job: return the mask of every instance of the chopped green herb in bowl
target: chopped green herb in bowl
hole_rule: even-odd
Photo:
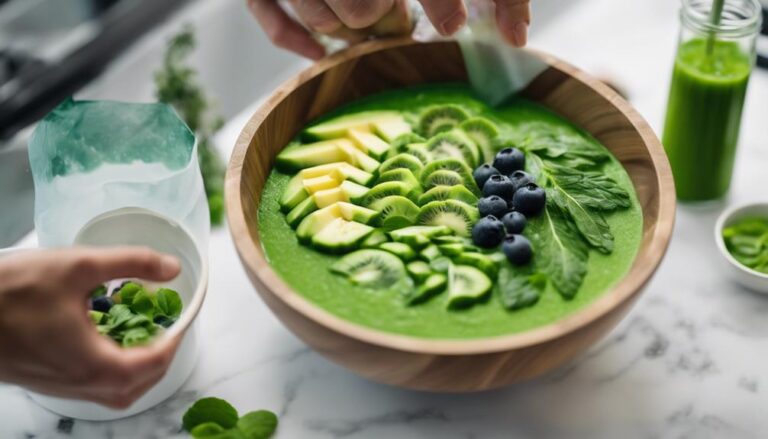
[[[145,344],[149,342],[166,328],[170,327],[180,316],[183,306],[179,294],[174,290],[167,288],[160,288],[154,291],[135,281],[126,281],[113,290],[110,296],[105,286],[101,286],[95,289],[92,294],[89,316],[95,325],[99,333],[109,337],[124,347],[128,347]]]
[[[764,217],[745,217],[724,228],[722,232],[724,242],[728,251],[737,262],[751,269],[764,274],[768,274],[768,218]]]

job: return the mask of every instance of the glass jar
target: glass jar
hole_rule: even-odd
[[[755,43],[761,24],[761,7],[757,0],[725,0],[719,22],[713,19],[712,8],[719,0],[683,0],[680,14],[681,28],[669,95],[663,140],[673,171],[678,197],[681,201],[703,201],[716,200],[725,196],[730,184],[742,113],[749,78],[755,59]]]

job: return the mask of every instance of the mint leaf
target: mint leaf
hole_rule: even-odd
[[[142,289],[136,293],[130,305],[130,309],[135,313],[140,314],[147,316],[151,318],[154,312],[155,306],[153,298],[149,293]]]
[[[580,287],[586,274],[588,258],[588,247],[569,217],[553,203],[548,203],[541,216],[530,223],[527,234],[534,247],[535,260],[538,268],[541,272],[545,273],[562,296],[567,299],[573,298]]]
[[[592,212],[579,202],[575,197],[561,189],[547,190],[547,197],[562,210],[569,213],[577,228],[581,234],[591,245],[604,254],[609,254],[613,251],[614,245],[614,237],[607,222],[599,211]]]
[[[250,412],[240,418],[237,423],[237,427],[244,436],[248,439],[267,439],[271,437],[277,428],[278,422],[277,416],[272,412],[265,410]]]
[[[149,341],[150,335],[149,331],[145,328],[141,327],[135,327],[137,328],[132,328],[125,331],[122,336],[122,343],[123,347],[129,347],[144,344]]]
[[[130,310],[130,308],[126,305],[121,304],[117,304],[112,306],[108,313],[108,324],[111,329],[116,329],[122,326],[130,320],[134,315]]]
[[[128,282],[121,287],[119,291],[115,296],[117,302],[126,305],[131,305],[136,294],[143,289],[142,286],[134,282]]]
[[[156,293],[157,306],[161,314],[173,318],[179,318],[183,306],[179,294],[174,290],[165,288],[161,288]]]
[[[224,438],[228,437],[228,431],[219,425],[213,422],[207,422],[198,425],[193,428],[190,432],[193,438],[200,439],[205,438],[209,439],[218,438]]]
[[[225,400],[213,397],[208,397],[199,400],[192,405],[186,412],[183,417],[183,427],[189,432],[198,425],[206,423],[215,423],[226,429],[232,428],[236,426],[238,421],[238,414],[235,408]]]
[[[546,170],[553,185],[569,195],[575,201],[587,208],[603,211],[610,211],[631,206],[630,196],[628,192],[619,186],[617,182],[600,172],[586,172],[562,166],[547,166]]]
[[[537,303],[544,288],[547,280],[546,276],[540,273],[531,273],[531,269],[519,268],[514,268],[507,264],[503,264],[499,272],[498,281],[495,286],[503,306],[510,310],[515,310],[531,306]]]

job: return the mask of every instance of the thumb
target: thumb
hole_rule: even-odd
[[[94,248],[80,247],[70,251],[71,273],[71,282],[81,290],[89,290],[96,285],[114,279],[133,277],[154,281],[165,281],[170,280],[177,276],[181,269],[179,262],[175,257],[157,252],[148,248],[138,247]]]

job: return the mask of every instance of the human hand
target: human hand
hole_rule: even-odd
[[[275,0],[248,0],[249,9],[259,22],[269,38],[275,45],[312,59],[318,59],[325,55],[325,50],[306,29],[350,42],[355,43],[373,36],[408,33],[411,29],[408,10],[405,0],[289,0],[290,5],[306,28],[292,19]],[[527,41],[527,29],[530,22],[530,0],[493,0],[496,6],[496,17],[499,29],[506,40],[514,46],[524,46]],[[463,0],[419,0],[432,24],[441,35],[448,36],[459,30],[466,22],[467,12]]]
[[[147,346],[124,349],[106,337],[98,334],[88,315],[87,301],[93,289],[108,280],[133,277],[156,281],[168,281],[180,272],[180,265],[175,258],[142,248],[125,247],[110,249],[84,248],[24,252],[0,259],[0,380],[25,387],[35,392],[66,398],[88,400],[118,409],[127,408],[163,377],[181,338],[168,339],[162,338]]]

